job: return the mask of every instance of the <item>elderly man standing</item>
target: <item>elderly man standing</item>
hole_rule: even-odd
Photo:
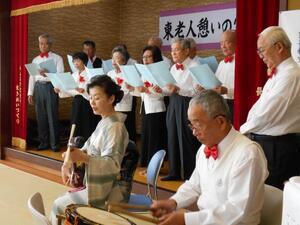
[[[185,39],[174,39],[171,48],[172,57],[175,64],[172,66],[170,71],[176,82],[176,85],[170,84],[167,87],[168,91],[170,94],[170,100],[167,112],[166,120],[168,136],[168,145],[169,175],[160,179],[166,181],[173,180],[188,179],[192,173],[195,165],[195,156],[200,144],[193,135],[187,124],[187,110],[190,99],[197,94],[196,84],[190,74],[188,68],[199,65],[197,62],[189,58],[189,51],[190,43]]]
[[[283,188],[283,182],[287,180],[291,177],[299,174],[300,161],[299,152],[297,145],[297,137],[296,133],[300,133],[300,69],[296,62],[291,57],[291,42],[282,28],[274,26],[267,28],[259,34],[257,45],[259,57],[264,61],[268,68],[268,74],[269,78],[264,87],[261,96],[249,111],[247,121],[241,126],[240,131],[245,134],[249,134],[250,138],[261,144],[267,158],[270,175],[265,183],[275,186],[279,188]]]
[[[152,46],[156,46],[157,47],[161,50],[162,44],[163,43],[160,37],[158,37],[152,36],[154,37],[150,37],[148,41],[148,45]],[[170,67],[168,68],[170,68],[172,64],[170,59],[165,56],[162,54],[163,61]]]
[[[35,106],[37,120],[38,132],[40,143],[38,147],[39,150],[44,150],[50,147],[54,151],[59,151],[60,146],[59,143],[59,128],[58,105],[58,95],[54,92],[54,88],[51,83],[49,78],[47,78],[45,74],[48,71],[40,70],[40,74],[34,76],[30,76],[29,80],[28,91],[28,103]],[[56,66],[58,74],[59,73],[64,71],[64,66],[62,57],[50,51],[53,42],[51,36],[47,34],[43,34],[38,37],[40,54],[33,59],[33,63],[40,63],[47,60],[52,59]]]
[[[221,37],[220,44],[223,54],[225,57],[219,64],[218,68],[216,72],[216,75],[218,78],[222,83],[222,85],[214,89],[217,92],[223,96],[226,100],[230,110],[231,114],[231,120],[233,123],[233,116],[234,94],[234,88],[235,66],[235,60],[236,38],[236,32],[233,30],[228,30],[224,32],[223,33]]]
[[[211,90],[205,90],[191,100],[189,104],[188,113],[188,117],[193,133],[202,144],[196,156],[196,166],[190,179],[180,186],[176,194],[167,200],[155,201],[151,207],[154,215],[160,217],[160,225],[204,225],[213,224],[217,225],[248,224],[257,225],[260,221],[260,212],[263,206],[264,192],[264,182],[268,174],[267,167],[267,163],[263,151],[259,145],[237,131],[231,126],[229,109],[223,97]],[[199,211],[191,212],[176,211],[174,210],[188,206],[197,201]]]

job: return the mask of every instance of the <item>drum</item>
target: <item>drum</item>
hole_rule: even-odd
[[[65,225],[137,225],[124,217],[101,209],[95,208],[85,205],[76,204],[72,204],[68,206],[67,207],[65,211],[66,216]]]

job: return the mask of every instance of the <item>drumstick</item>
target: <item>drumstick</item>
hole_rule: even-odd
[[[115,202],[106,202],[106,204],[109,208],[109,206],[113,206],[125,209],[136,209],[144,211],[150,211],[150,207],[146,205],[134,205],[125,203]]]
[[[70,155],[71,149],[70,144],[71,140],[73,137],[76,125],[74,124],[72,124],[70,134],[68,143],[68,147],[66,151],[63,165],[68,168],[71,168],[72,164],[72,163]]]
[[[159,220],[157,218],[153,218],[142,215],[128,211],[119,207],[110,205],[109,207],[108,205],[108,212],[112,212],[125,214],[133,217],[139,219],[156,224],[158,224]]]

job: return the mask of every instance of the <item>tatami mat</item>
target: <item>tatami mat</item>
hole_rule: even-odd
[[[27,207],[27,200],[33,193],[38,192],[42,194],[44,202],[46,214],[49,215],[52,204],[55,199],[66,191],[66,187],[60,184],[32,175],[10,167],[0,164],[0,181],[1,179],[0,188],[0,224],[11,225],[32,225],[33,223],[31,216]]]

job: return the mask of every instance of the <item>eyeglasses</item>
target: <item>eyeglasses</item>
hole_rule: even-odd
[[[193,132],[194,130],[199,131],[203,130],[205,127],[204,125],[196,122],[195,124],[194,122],[194,126],[191,122],[191,121],[188,120],[188,126],[191,130]],[[222,114],[218,114],[220,115],[217,115],[212,118],[213,120],[216,119],[216,118],[222,116],[220,117],[225,117],[226,119],[226,116]]]
[[[276,45],[278,42],[275,42],[275,43],[269,46],[264,48],[262,47],[261,47],[257,49],[257,54],[260,56],[258,57],[262,57],[262,55],[267,49],[272,47]]]

